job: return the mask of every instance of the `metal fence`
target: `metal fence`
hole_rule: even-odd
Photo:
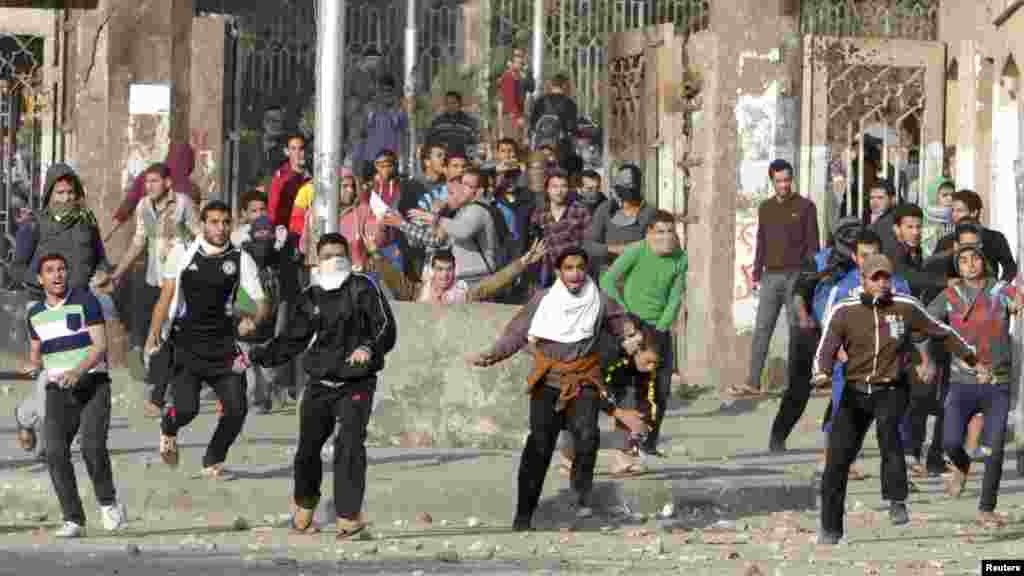
[[[801,33],[829,36],[886,37],[920,40],[937,40],[939,0],[802,0],[801,5]]]
[[[710,0],[547,0],[545,39],[546,77],[560,71],[570,77],[580,112],[594,118],[601,118],[603,91],[601,85],[606,67],[606,49],[610,34],[665,23],[674,23],[679,34],[687,35],[708,27]],[[497,47],[527,46],[532,29],[533,0],[492,0],[495,20],[495,43]]]

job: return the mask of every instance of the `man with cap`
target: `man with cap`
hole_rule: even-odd
[[[769,167],[769,175],[775,190],[775,195],[758,205],[758,222],[752,278],[759,296],[753,338],[749,379],[747,384],[730,386],[730,393],[735,396],[760,393],[762,372],[767,357],[772,335],[781,310],[785,306],[791,322],[797,321],[787,299],[799,273],[813,268],[814,257],[819,249],[819,233],[817,211],[814,202],[793,192],[793,168],[786,160],[776,159]]]
[[[861,448],[868,429],[874,421],[881,455],[882,497],[890,502],[889,517],[895,526],[909,523],[907,504],[908,484],[898,427],[908,404],[908,375],[910,354],[914,341],[929,337],[946,341],[947,346],[971,367],[976,363],[976,350],[953,329],[935,319],[915,297],[892,294],[893,264],[884,255],[873,255],[865,259],[862,269],[863,292],[836,304],[826,320],[821,341],[816,352],[813,369],[814,383],[826,383],[832,378],[840,349],[845,350],[848,357],[846,368],[847,382],[828,437],[828,455],[821,485],[821,521],[818,542],[822,544],[837,544],[844,536],[844,516],[849,468]]]
[[[963,280],[960,285],[947,288],[928,305],[929,312],[937,318],[949,322],[967,341],[978,348],[978,365],[972,368],[955,359],[951,364],[948,392],[944,403],[945,417],[942,438],[943,448],[953,464],[953,469],[946,479],[946,493],[953,497],[959,497],[965,487],[972,460],[964,449],[964,438],[968,423],[976,412],[984,413],[986,431],[989,437],[990,453],[985,456],[985,468],[979,504],[979,520],[985,524],[1002,524],[1002,519],[994,513],[1003,468],[1004,450],[1009,409],[1013,346],[1010,330],[1012,316],[1020,311],[1024,294],[994,276],[980,244],[966,244],[959,247],[956,256],[957,273]]]

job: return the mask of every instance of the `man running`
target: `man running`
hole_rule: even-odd
[[[179,241],[167,259],[161,297],[154,319],[162,329],[162,338],[170,340],[174,347],[174,366],[171,384],[173,405],[165,408],[161,424],[160,454],[166,464],[175,468],[178,463],[177,432],[194,419],[198,412],[201,386],[205,383],[214,390],[224,409],[203,459],[203,475],[215,479],[231,479],[222,469],[228,450],[241,431],[247,412],[247,404],[243,374],[246,367],[243,355],[239,354],[232,310],[237,291],[241,287],[256,304],[256,318],[244,317],[239,326],[239,333],[252,333],[257,325],[267,314],[264,294],[258,273],[258,267],[249,254],[231,245],[228,240],[231,224],[230,209],[222,201],[210,201],[201,211],[202,236],[187,247]],[[159,347],[160,341],[152,341],[153,330],[146,352]]]
[[[284,335],[276,337],[265,347],[253,347],[251,360],[263,366],[279,366],[293,359],[308,348],[307,370],[309,382],[300,405],[299,445],[294,462],[294,500],[296,507],[292,520],[292,530],[303,533],[313,528],[314,513],[320,498],[322,471],[321,449],[340,420],[340,429],[334,440],[334,499],[337,516],[338,540],[350,537],[366,528],[360,516],[365,492],[367,464],[365,441],[379,371],[384,368],[384,357],[394,346],[397,336],[393,314],[383,293],[368,276],[352,272],[348,242],[339,233],[328,233],[320,238],[316,249],[320,264],[315,284],[302,293],[293,319]]]
[[[105,322],[100,302],[86,287],[67,288],[68,268],[64,255],[49,252],[38,257],[37,277],[44,291],[44,300],[33,305],[28,314],[28,326],[31,340],[30,371],[46,377],[46,408],[44,419],[47,461],[53,486],[61,505],[64,524],[54,535],[63,538],[77,538],[83,535],[86,520],[71,458],[71,442],[81,428],[82,455],[100,505],[103,527],[110,531],[120,528],[124,520],[124,509],[118,505],[107,444],[111,411],[111,381],[107,371]]]
[[[813,369],[815,383],[825,383],[831,379],[840,347],[847,351],[846,384],[828,438],[828,455],[821,485],[821,522],[818,543],[837,544],[844,535],[844,517],[849,468],[859,452],[869,427],[875,421],[881,458],[882,480],[882,497],[890,502],[889,517],[894,526],[910,522],[906,503],[908,484],[898,427],[908,404],[908,379],[909,359],[914,340],[929,337],[945,340],[947,345],[970,366],[975,365],[975,350],[951,328],[928,314],[921,302],[910,296],[892,294],[893,264],[884,255],[871,255],[861,266],[863,293],[835,305],[825,322]]]
[[[530,399],[530,432],[522,453],[518,481],[518,504],[513,526],[516,531],[531,531],[532,517],[538,506],[545,478],[561,429],[570,429],[575,449],[571,478],[575,509],[578,519],[593,515],[589,501],[600,438],[598,415],[604,407],[605,388],[602,376],[598,343],[604,330],[617,340],[624,339],[625,310],[619,304],[600,291],[597,285],[587,274],[588,258],[582,247],[574,246],[564,250],[555,262],[558,277],[551,288],[539,291],[509,323],[496,344],[490,349],[470,359],[475,366],[486,367],[504,361],[529,344],[534,356],[534,368],[528,380]],[[635,353],[641,341],[622,342],[628,353]]]

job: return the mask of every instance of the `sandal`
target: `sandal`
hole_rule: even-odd
[[[754,397],[763,395],[762,391],[758,389],[752,388],[746,385],[733,385],[726,389],[727,394],[736,398],[747,397]]]
[[[367,524],[360,521],[356,521],[340,518],[337,519],[337,533],[336,540],[347,540],[362,532],[367,528]]]
[[[152,419],[160,418],[162,415],[162,407],[154,402],[150,400],[146,400],[143,405],[144,417]]]
[[[617,478],[622,478],[639,476],[645,474],[649,471],[645,465],[637,463],[633,463],[619,469],[613,470],[610,473],[611,476]]]
[[[222,462],[221,464],[217,464],[202,469],[198,477],[219,481],[230,481],[235,479],[235,476],[229,472],[225,471]]]
[[[160,455],[163,462],[171,468],[176,468],[178,465],[178,450],[175,436],[160,435]]]

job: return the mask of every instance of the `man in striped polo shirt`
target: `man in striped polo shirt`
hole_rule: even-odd
[[[44,300],[35,304],[28,312],[28,328],[31,340],[30,366],[34,373],[46,372],[46,407],[44,420],[47,460],[52,482],[63,512],[64,525],[54,534],[58,537],[71,538],[79,537],[84,533],[85,516],[71,459],[71,442],[81,427],[81,450],[100,506],[103,526],[112,532],[123,524],[124,510],[117,502],[107,442],[111,415],[111,392],[106,357],[107,344],[103,312],[98,300],[87,288],[67,288],[67,262],[60,253],[42,255],[37,264],[38,279],[45,292]]]

